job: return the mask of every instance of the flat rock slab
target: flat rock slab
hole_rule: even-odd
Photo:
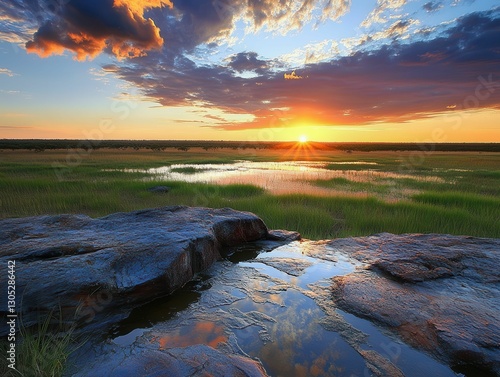
[[[359,269],[353,273],[335,278],[332,291],[335,302],[342,309],[377,322],[395,331],[408,343],[418,348],[423,349],[451,365],[472,365],[483,368],[494,375],[500,375],[500,240],[442,235],[403,235],[382,234],[374,236],[330,241],[329,246],[335,250],[342,250],[363,263],[365,269]]]
[[[226,377],[264,377],[268,376],[261,364],[257,361],[241,355],[226,354],[206,345],[196,345],[182,348],[171,348],[165,351],[153,350],[146,348],[136,348],[129,354],[105,355],[95,368],[88,368],[72,375],[72,377],[136,377],[140,376],[159,377],[213,376]]]
[[[127,213],[117,213],[106,217],[95,219],[82,215],[43,216],[0,220],[0,265],[7,266],[7,261],[15,261],[17,302],[17,311],[25,313],[23,319],[25,324],[36,322],[38,313],[53,310],[74,311],[78,307],[78,319],[88,323],[99,313],[170,293],[191,280],[194,274],[207,268],[220,257],[221,248],[267,237],[268,231],[262,220],[253,214],[229,209],[215,209],[175,206]],[[0,311],[7,312],[7,295],[0,295]],[[0,274],[0,286],[6,286],[7,274]],[[5,332],[7,328],[0,328],[0,332]]]

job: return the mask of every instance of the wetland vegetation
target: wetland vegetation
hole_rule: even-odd
[[[187,151],[174,148],[165,150],[139,149],[48,149],[44,151],[24,150],[2,150],[0,166],[0,214],[1,218],[64,213],[83,213],[96,217],[115,212],[170,205],[226,207],[252,212],[263,218],[269,228],[297,230],[306,238],[317,239],[367,235],[381,232],[402,233],[442,233],[488,237],[500,237],[500,152],[451,152],[381,151],[331,150],[291,144],[288,149],[278,148],[237,149],[225,147],[211,150],[201,147],[191,148]],[[231,164],[237,161],[264,162],[300,161],[304,164],[321,164],[321,170],[334,174],[329,178],[307,179],[307,186],[324,190],[321,195],[299,191],[277,194],[256,183],[231,181],[226,185],[216,181],[196,182],[196,175],[210,173],[209,164]],[[163,174],[150,172],[168,166],[179,176],[192,177],[172,180]],[[167,194],[150,193],[147,189],[155,185],[165,185],[171,188]]]

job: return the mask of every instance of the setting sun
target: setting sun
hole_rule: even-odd
[[[298,141],[301,143],[306,143],[308,140],[307,136],[305,135],[300,135]]]

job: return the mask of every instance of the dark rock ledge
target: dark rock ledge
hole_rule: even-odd
[[[15,261],[16,273],[17,311],[23,313],[23,322],[27,325],[36,322],[41,313],[62,309],[63,313],[72,314],[78,308],[77,318],[81,324],[94,326],[113,321],[109,318],[96,321],[96,316],[116,315],[123,308],[171,293],[192,279],[195,274],[207,268],[221,258],[220,251],[224,247],[266,238],[270,234],[262,220],[253,214],[229,209],[214,209],[174,206],[126,213],[118,213],[96,219],[83,215],[63,215],[5,219],[0,221],[0,266],[7,266],[7,260]],[[271,233],[270,238],[286,240],[300,235],[280,231]],[[7,298],[4,293],[0,298],[0,311],[5,313],[7,309]],[[1,287],[6,286],[6,274],[0,274]],[[0,328],[0,332],[5,333],[7,328]]]

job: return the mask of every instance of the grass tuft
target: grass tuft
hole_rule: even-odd
[[[45,319],[41,319],[37,324],[31,327],[25,327],[21,320],[17,336],[18,340],[16,350],[16,371],[3,364],[0,365],[0,375],[7,377],[62,377],[67,365],[68,356],[78,347],[75,343],[74,330],[73,326],[67,326],[62,319],[62,315],[57,316],[54,312],[50,312]],[[0,346],[4,355],[8,349],[8,345],[6,341],[1,341]]]

